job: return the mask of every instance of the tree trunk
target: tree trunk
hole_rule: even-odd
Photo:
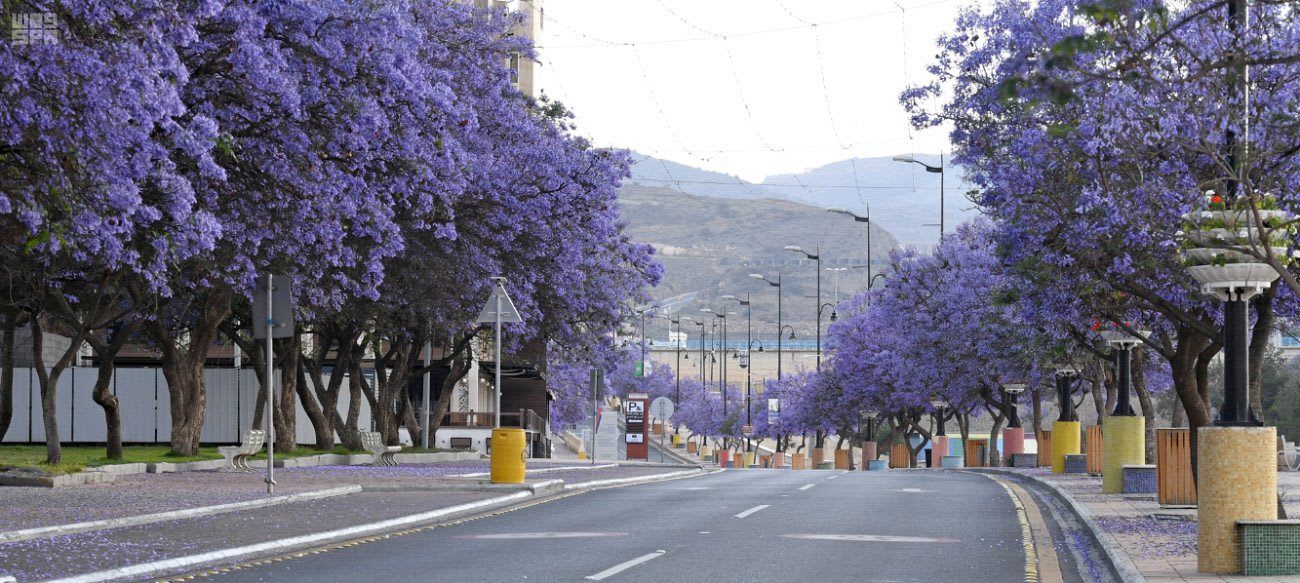
[[[1109,414],[1104,401],[1105,396],[1103,391],[1104,383],[1102,376],[1100,360],[1095,363],[1096,370],[1096,374],[1092,375],[1091,381],[1092,385],[1090,392],[1092,396],[1097,418],[1097,425],[1101,425],[1103,421]]]
[[[1251,418],[1263,419],[1264,415],[1261,391],[1261,371],[1264,359],[1268,351],[1270,338],[1275,318],[1273,306],[1273,299],[1280,281],[1273,284],[1269,289],[1258,295],[1253,303],[1256,314],[1256,323],[1251,333],[1248,357],[1249,380],[1248,385],[1248,393]]]
[[[17,312],[10,312],[5,314],[0,322],[0,378],[0,441],[4,438],[12,422],[13,408],[14,348],[17,324],[20,316]]]
[[[101,358],[98,372],[92,396],[93,400],[103,409],[106,427],[106,459],[118,460],[122,459],[123,453],[121,422],[118,398],[111,392],[110,387],[115,367],[111,359]]]
[[[1132,385],[1138,397],[1145,423],[1144,435],[1145,459],[1150,463],[1154,463],[1156,456],[1155,432],[1157,423],[1156,410],[1149,390],[1145,381],[1145,373],[1144,369],[1146,352],[1144,348],[1133,348],[1131,372],[1132,370]]]
[[[1172,400],[1171,413],[1171,426],[1175,428],[1187,427],[1187,417],[1180,400],[1176,397]]]
[[[46,440],[47,453],[46,464],[56,464],[61,462],[61,448],[57,418],[56,399],[57,383],[62,370],[57,367],[47,371],[44,361],[43,348],[43,342],[44,338],[43,327],[38,316],[34,315],[30,318],[30,324],[34,366],[38,378],[41,393],[42,415]]]
[[[297,449],[297,436],[296,425],[297,415],[298,363],[300,351],[300,334],[296,334],[282,342],[277,355],[278,364],[277,369],[280,374],[278,389],[279,394],[276,405],[276,414],[273,420],[276,424],[276,450],[288,453]]]
[[[175,330],[169,329],[163,320],[156,318],[148,321],[147,330],[162,354],[161,368],[168,385],[172,426],[170,438],[171,451],[174,455],[193,456],[199,452],[200,434],[205,419],[206,397],[203,370],[208,352],[218,333],[220,325],[230,313],[230,291],[223,288],[210,290],[193,299],[198,308],[189,330],[188,342],[180,343]]]

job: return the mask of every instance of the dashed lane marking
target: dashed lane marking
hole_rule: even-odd
[[[930,493],[937,492],[934,490],[925,490],[917,488],[902,488],[904,489],[897,490],[897,492],[906,493]]]
[[[800,491],[805,491],[814,487],[817,484],[808,484],[799,488]]]
[[[747,517],[762,510],[770,507],[772,505],[759,505],[754,507],[737,514],[733,517],[742,519]]]
[[[585,577],[586,580],[600,581],[631,568],[662,556],[667,552],[663,550],[656,551],[619,564],[592,575]]]
[[[943,537],[926,537],[854,534],[785,534],[784,538],[807,540],[843,541],[858,542],[919,543],[958,543],[959,539]]]
[[[533,532],[503,533],[455,536],[456,539],[475,540],[525,540],[548,539],[591,538],[628,536],[628,532],[588,532],[577,531],[573,532]]]

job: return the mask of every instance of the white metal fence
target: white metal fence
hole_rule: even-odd
[[[159,368],[116,368],[111,386],[119,401],[124,443],[169,443],[171,427],[169,397],[166,379]],[[250,428],[258,390],[256,372],[247,369],[207,368],[204,372],[206,391],[205,421],[200,438],[203,443],[235,443]],[[64,372],[58,383],[56,399],[57,420],[62,442],[105,442],[106,428],[102,408],[92,400],[92,393],[99,369],[92,367],[73,367]],[[3,443],[44,443],[45,433],[42,418],[39,379],[32,368],[14,368],[14,414],[9,430],[3,437]],[[315,433],[300,403],[297,409],[297,443],[315,443]],[[341,385],[338,410],[345,419],[350,404],[348,378]],[[369,403],[361,398],[360,423],[368,425],[370,417]]]

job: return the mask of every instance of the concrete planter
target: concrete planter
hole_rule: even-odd
[[[872,460],[868,460],[865,466],[865,471],[885,471],[889,469],[889,462],[886,460],[878,460],[874,459]]]
[[[802,470],[806,467],[804,454],[800,453],[796,453],[791,455],[791,466],[792,470]]]
[[[956,455],[946,455],[941,457],[941,468],[960,468],[964,467],[964,460],[962,456]]]
[[[147,464],[147,469],[148,473],[171,473],[220,469],[226,465],[226,461],[223,459],[201,461],[180,463],[160,462]],[[265,467],[265,461],[250,460],[250,466],[257,467],[260,463],[261,467]]]
[[[851,451],[844,449],[836,449],[834,452],[834,468],[838,470],[845,470],[849,469],[851,457]]]

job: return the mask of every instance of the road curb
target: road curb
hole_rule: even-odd
[[[564,485],[564,491],[570,491],[584,489],[598,489],[610,487],[615,487],[672,480],[701,475],[712,472],[699,468],[694,469],[653,475],[592,481],[583,483]],[[712,470],[715,472],[720,470]]]
[[[1124,583],[1147,583],[1145,577],[1118,543],[1095,522],[1092,512],[1082,505],[1068,492],[1047,481],[1036,476],[999,468],[965,468],[966,472],[1005,475],[1028,479],[1046,488],[1062,499],[1092,534],[1116,573]]]
[[[279,505],[288,503],[327,498],[361,492],[362,486],[353,485],[245,501],[142,515],[33,528],[4,532],[0,532],[0,543],[9,543],[47,537],[66,535],[85,532],[151,524],[168,521],[200,517]]]
[[[182,571],[259,556],[283,553],[300,548],[305,548],[387,532],[432,522],[438,522],[492,507],[503,506],[536,496],[530,491],[520,491],[515,493],[426,512],[382,521],[228,549],[214,551],[51,580],[45,583],[98,583],[107,581],[140,579],[169,572]]]

